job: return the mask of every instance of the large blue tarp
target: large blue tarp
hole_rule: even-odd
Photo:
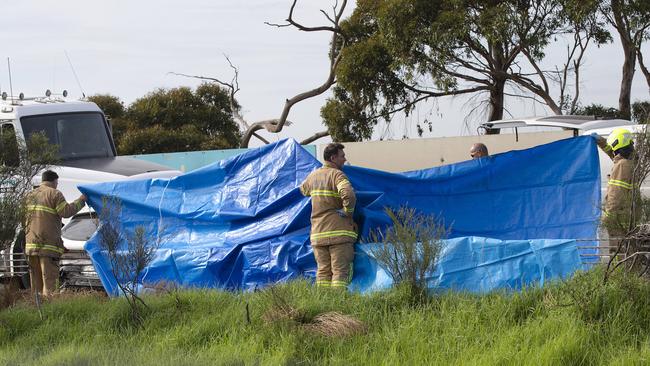
[[[355,217],[363,236],[390,223],[383,208],[409,205],[424,213],[437,215],[452,227],[437,273],[432,275],[431,286],[482,291],[531,283],[564,276],[581,266],[574,239],[595,238],[600,211],[600,174],[596,145],[590,137],[578,137],[536,147],[430,169],[396,174],[356,167],[344,168],[358,196]],[[151,283],[162,281],[173,282],[190,287],[209,287],[231,289],[251,289],[304,276],[313,278],[316,266],[309,242],[310,199],[302,196],[297,188],[309,173],[321,164],[293,140],[283,140],[171,179],[157,179],[115,182],[81,186],[80,190],[88,196],[90,205],[97,211],[101,210],[103,196],[117,196],[123,203],[120,220],[124,232],[132,232],[136,226],[145,226],[149,237],[160,240],[161,245],[141,281]],[[352,288],[364,291],[387,285],[365,245],[359,245]],[[85,246],[108,293],[117,294],[116,284],[105,255],[100,249],[98,237],[94,235]],[[457,265],[465,261],[470,267],[444,265],[453,259]],[[491,287],[476,279],[490,277]],[[546,239],[571,239],[558,242]],[[497,239],[477,239],[472,236]]]

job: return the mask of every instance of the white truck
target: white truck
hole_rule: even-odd
[[[68,100],[66,91],[59,97],[54,97],[48,90],[45,97],[29,98],[20,97],[14,98],[2,93],[0,103],[0,132],[14,134],[23,141],[28,141],[33,133],[44,133],[52,144],[58,145],[60,156],[60,164],[51,168],[59,174],[59,189],[69,202],[81,195],[77,188],[79,184],[95,183],[128,179],[163,178],[172,177],[182,173],[154,163],[126,157],[118,157],[112,135],[110,123],[100,108],[92,102]],[[91,209],[87,206],[76,215],[63,221],[62,236],[67,251],[60,261],[63,286],[80,286],[101,287],[93,266],[83,248],[84,244],[96,232],[97,225]],[[27,268],[24,255],[24,235],[19,233],[12,246],[0,253],[0,278],[15,277],[21,278],[24,285],[28,285]],[[34,186],[40,185],[40,173],[33,181]]]

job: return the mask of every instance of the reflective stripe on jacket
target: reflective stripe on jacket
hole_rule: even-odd
[[[610,227],[617,227],[623,230],[629,229],[632,202],[633,196],[636,201],[635,210],[634,214],[637,220],[640,219],[640,191],[638,186],[633,185],[634,160],[628,159],[618,155],[613,158],[614,163],[608,181],[607,193],[605,198],[604,219],[608,222]]]
[[[324,246],[351,242],[355,242],[357,238],[356,227],[352,218],[356,201],[355,193],[346,175],[332,163],[326,162],[323,167],[311,172],[299,188],[304,196],[311,196],[312,209],[311,216],[311,232],[310,236],[311,244],[315,246]]]
[[[27,206],[26,244],[25,255],[44,256],[58,258],[64,251],[63,242],[61,238],[61,229],[62,223],[61,218],[65,218],[70,217],[77,213],[85,204],[81,201],[77,200],[70,204],[66,202],[62,193],[53,187],[53,183],[49,182],[43,182],[39,187],[28,194],[26,202]]]

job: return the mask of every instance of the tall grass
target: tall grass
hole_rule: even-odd
[[[266,292],[246,293],[228,293],[206,290],[194,290],[151,296],[146,299],[151,309],[145,314],[142,328],[131,325],[128,306],[123,299],[114,300],[93,296],[56,300],[44,306],[45,321],[41,321],[35,309],[27,304],[0,311],[0,364],[73,365],[117,364],[124,365],[231,365],[328,364],[339,365],[362,364],[374,365],[417,364],[528,364],[542,365],[643,364],[650,358],[650,285],[644,281],[621,275],[616,277],[604,288],[594,286],[602,281],[602,271],[596,270],[567,281],[542,288],[530,288],[518,293],[494,293],[482,296],[451,292],[435,295],[427,303],[415,304],[409,300],[408,289],[400,288],[370,295],[349,294],[318,290],[302,280],[281,286],[279,291],[288,303],[302,311],[307,319],[325,311],[336,311],[354,316],[370,327],[367,333],[344,338],[330,338],[317,335],[290,323],[266,323],[263,316],[273,304]],[[584,296],[583,288],[593,288],[592,296]],[[248,303],[250,324],[245,313]]]

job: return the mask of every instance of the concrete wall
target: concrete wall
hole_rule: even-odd
[[[380,141],[349,143],[344,143],[347,160],[353,165],[393,172],[401,172],[429,168],[464,161],[470,159],[469,151],[472,144],[476,142],[481,142],[485,144],[491,154],[524,149],[573,136],[572,131],[554,131],[552,132],[520,133],[517,138],[515,134],[447,137],[390,141]],[[323,150],[327,144],[318,145],[317,158],[322,161]]]
[[[495,154],[508,151],[527,148],[573,136],[572,131],[555,131],[551,132],[522,133],[517,136],[513,134],[448,137],[386,141],[373,141],[367,142],[345,143],[345,152],[350,164],[370,168],[393,172],[399,172],[429,168],[458,162],[470,159],[469,150],[472,144],[476,142],[482,142],[486,144],[491,154]],[[203,166],[240,154],[249,149],[229,149],[221,150],[169,153],[138,155],[132,155],[132,157],[164,165],[184,172],[188,172]],[[305,145],[305,149],[322,161],[323,150],[327,144]]]

